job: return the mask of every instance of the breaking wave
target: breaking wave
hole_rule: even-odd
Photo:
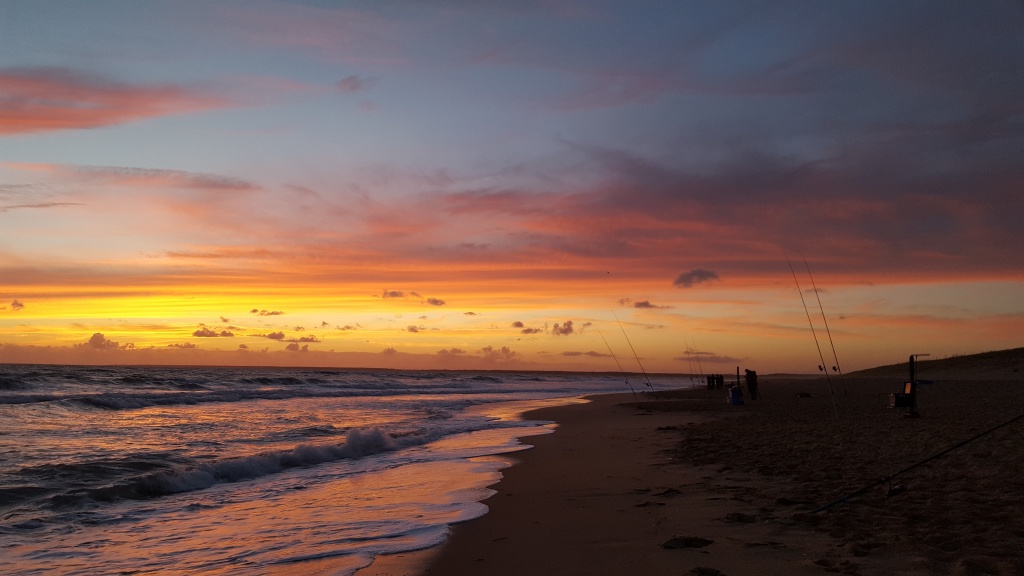
[[[107,501],[119,499],[145,499],[205,489],[219,483],[243,481],[281,472],[291,468],[311,466],[348,459],[355,459],[423,444],[437,438],[435,434],[393,436],[378,427],[373,428],[348,430],[344,442],[337,444],[301,444],[290,450],[264,453],[189,466],[180,466],[136,477],[112,485],[69,492],[51,497],[51,505],[56,508],[79,503],[86,498],[98,501]]]

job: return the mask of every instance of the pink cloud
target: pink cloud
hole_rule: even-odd
[[[14,69],[0,70],[0,135],[21,134],[70,129],[85,129],[120,124],[148,118],[196,112],[226,106],[226,101],[195,93],[180,87],[168,85],[144,86],[130,86],[99,77],[69,70],[68,69]]]
[[[223,175],[172,170],[111,166],[83,166],[54,164],[52,165],[18,165],[14,167],[51,172],[57,176],[70,178],[77,182],[87,182],[111,186],[123,186],[139,188],[174,188],[201,191],[215,191],[219,192],[238,191],[257,191],[260,187],[248,181]]]
[[[58,208],[72,206],[80,206],[82,203],[74,202],[40,202],[42,203],[22,204],[0,206],[0,213],[14,210],[27,209],[39,209]]]
[[[276,6],[268,5],[260,10],[221,6],[220,11],[244,41],[257,44],[290,47],[308,50],[328,60],[356,63],[395,63],[407,61],[400,47],[402,39],[408,35],[404,25],[393,19],[388,19],[368,11],[338,8],[323,8],[293,4]]]

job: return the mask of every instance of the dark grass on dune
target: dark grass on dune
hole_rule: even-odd
[[[901,390],[904,378],[832,378],[833,396],[825,380],[766,380],[761,383],[762,399],[737,408],[726,405],[723,391],[686,391],[659,400],[696,410],[721,412],[725,418],[675,428],[681,439],[672,455],[681,460],[715,470],[708,484],[714,489],[714,475],[733,478],[745,474],[754,479],[739,497],[762,507],[762,511],[792,525],[828,531],[854,556],[895,552],[909,558],[916,569],[935,574],[1024,574],[1024,551],[1020,545],[1024,534],[1024,418],[820,513],[810,511],[911,466],[1024,413],[1024,384],[1019,377],[996,380],[943,379],[940,371],[932,367],[933,383],[921,385],[919,394],[920,418],[906,418],[901,410],[889,408],[889,393]],[[985,376],[961,360],[955,371]],[[1011,363],[1000,374],[1014,376],[1019,365]],[[641,407],[655,410],[659,399],[650,398]]]
[[[919,378],[929,380],[930,374],[946,380],[954,378],[971,379],[1015,379],[1019,381],[1024,377],[1024,347],[1006,350],[986,352],[977,354],[952,356],[947,358],[934,358],[923,356],[917,359],[916,366]],[[875,378],[888,377],[907,378],[909,370],[907,361],[897,364],[882,366],[859,371],[848,375],[859,378]]]

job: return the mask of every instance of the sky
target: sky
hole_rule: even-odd
[[[818,372],[820,365],[848,371],[905,361],[909,354],[955,355],[1024,346],[1024,4],[1018,1],[629,1],[554,0],[434,1],[95,1],[0,0],[0,362],[96,364],[193,364],[450,369],[642,371],[679,373]]]

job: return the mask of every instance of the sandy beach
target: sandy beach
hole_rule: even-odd
[[[824,378],[764,378],[759,401],[727,406],[724,391],[697,390],[646,394],[637,401],[630,394],[593,397],[591,403],[539,410],[528,417],[558,421],[557,432],[525,440],[535,448],[516,455],[517,464],[505,470],[485,517],[453,526],[450,539],[439,549],[379,559],[359,576],[410,574],[664,574],[725,575],[842,573],[866,575],[1024,574],[1024,459],[1024,419],[1017,420],[922,465],[916,464],[1024,413],[1019,363],[996,368],[922,369],[918,377],[932,381],[919,389],[920,418],[909,418],[888,406],[890,393],[903,389],[900,369],[876,370],[868,377],[831,378],[832,394]],[[865,492],[818,513],[813,510],[866,487]]]

